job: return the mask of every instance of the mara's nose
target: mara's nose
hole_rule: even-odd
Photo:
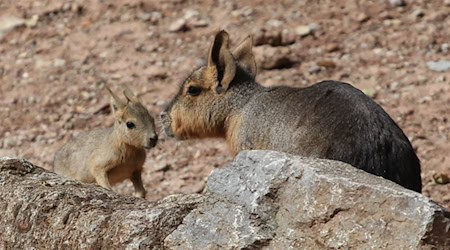
[[[158,140],[158,136],[156,134],[154,135],[153,136],[149,138],[149,142],[148,145],[149,143],[149,148],[152,148],[156,146]]]
[[[163,110],[160,114],[160,118],[163,119],[165,119],[167,113],[164,111]]]

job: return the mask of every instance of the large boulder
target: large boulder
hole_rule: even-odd
[[[405,189],[398,185],[382,178],[371,175],[340,162],[307,158],[269,151],[244,151],[229,166],[215,171],[208,177],[206,193],[199,195],[183,195],[173,196],[154,203],[118,195],[94,185],[87,185],[65,180],[25,161],[10,159],[0,160],[0,206],[4,212],[0,219],[4,229],[0,231],[0,248],[58,248],[79,246],[83,242],[83,248],[110,247],[118,248],[217,249],[350,249],[450,249],[450,213],[422,195]]]

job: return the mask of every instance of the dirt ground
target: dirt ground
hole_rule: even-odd
[[[1,0],[0,5],[0,156],[17,156],[26,158],[38,165],[51,170],[54,153],[69,139],[80,131],[110,126],[113,121],[109,111],[109,97],[103,86],[108,82],[118,91],[124,83],[138,93],[146,106],[156,117],[177,91],[178,87],[191,70],[204,61],[213,36],[219,29],[227,29],[234,45],[249,34],[253,35],[257,45],[254,50],[258,65],[257,81],[266,86],[283,85],[302,87],[327,79],[346,81],[361,89],[383,106],[409,137],[422,163],[423,194],[450,209],[450,184],[445,184],[450,173],[450,71],[437,72],[429,68],[428,61],[450,60],[450,1],[405,0],[402,7],[392,3],[404,1],[362,0],[348,1],[340,0],[242,1],[210,0],[196,1],[186,0],[151,1],[125,0],[104,1],[100,0]],[[150,201],[170,194],[201,192],[207,175],[215,168],[221,167],[232,159],[224,142],[218,139],[210,140],[177,141],[165,138],[161,132],[159,145],[149,152],[143,177]],[[131,194],[133,190],[130,182],[126,181],[114,188],[120,193]]]

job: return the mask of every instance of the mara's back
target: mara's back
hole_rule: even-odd
[[[108,135],[112,132],[112,128],[106,128],[104,129],[99,129],[90,131],[82,132],[66,144],[55,154],[54,165],[54,172],[66,176],[71,176],[78,180],[82,180],[85,182],[94,182],[95,180],[90,174],[88,168],[88,161],[92,155],[99,152],[95,152],[101,149],[101,145],[107,144]],[[84,171],[78,171],[80,170],[86,170]]]
[[[256,95],[245,107],[243,113],[243,127],[248,128],[241,134],[244,142],[259,145],[246,145],[245,149],[262,148],[302,155],[343,161],[375,175],[382,176],[410,189],[421,192],[420,163],[408,139],[399,127],[381,107],[359,90],[346,83],[331,81],[325,81],[306,88],[296,89],[285,87],[270,88]]]

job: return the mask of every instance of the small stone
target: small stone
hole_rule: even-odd
[[[418,9],[417,9],[413,11],[411,15],[415,18],[421,18],[426,14],[422,11],[424,10]]]
[[[321,26],[316,23],[312,23],[308,25],[302,25],[298,26],[295,28],[295,32],[301,37],[305,37],[314,33],[318,32]]]
[[[54,67],[59,68],[65,66],[66,62],[64,59],[56,58],[55,60],[54,58],[53,65]]]
[[[189,9],[185,12],[184,17],[184,19],[187,20],[195,17],[199,17],[200,16],[200,12],[196,10],[190,9]]]
[[[426,64],[428,68],[429,69],[433,71],[440,72],[444,72],[450,70],[450,61],[446,60],[442,60],[438,61],[430,61],[426,63]]]
[[[312,33],[312,29],[309,26],[305,25],[300,25],[295,28],[295,32],[301,37],[305,37],[311,34]]]
[[[359,13],[356,17],[356,20],[361,23],[368,21],[371,18],[368,15],[362,12],[363,13]]]
[[[361,89],[363,90],[361,91],[369,97],[373,99],[374,97],[375,99],[378,93],[378,89],[377,91],[375,88],[364,88],[366,89]]]
[[[133,18],[132,17],[129,13],[126,13],[120,16],[120,21],[125,22],[129,21]]]
[[[169,163],[165,164],[157,164],[153,170],[155,172],[165,172],[171,169],[172,168],[171,164],[167,164]]]
[[[393,82],[389,85],[389,88],[392,90],[397,90],[400,85],[401,84],[397,81],[395,81]]]
[[[321,71],[321,67],[316,64],[313,65],[308,68],[308,72],[311,74],[316,74],[320,72]]]
[[[267,25],[275,28],[281,27],[284,23],[280,20],[276,19],[269,19],[271,20],[267,21]]]
[[[406,4],[407,3],[403,0],[389,0],[389,4],[392,6],[397,7],[405,6]]]
[[[339,49],[339,44],[335,43],[329,43],[331,44],[327,44],[325,48],[326,51],[329,52],[334,52],[339,50],[340,48]]]
[[[7,16],[9,17],[4,17],[0,18],[0,36],[1,38],[2,34],[15,28],[21,26],[25,24],[26,20],[24,20],[24,19],[12,16]]]
[[[145,21],[149,21],[152,16],[152,14],[150,13],[145,12],[141,13],[143,12],[139,13],[138,12],[137,16],[140,20]]]
[[[337,66],[336,63],[330,60],[321,60],[317,62],[317,65],[328,69],[329,68],[335,68]]]
[[[17,141],[13,138],[9,137],[10,138],[5,138],[3,142],[3,147],[6,148],[11,148],[16,146],[17,145]]]
[[[161,79],[165,79],[168,75],[167,74],[167,70],[163,67],[155,65],[150,65],[146,70],[146,74],[149,79],[157,78]]]
[[[180,18],[173,22],[169,27],[169,31],[171,32],[175,32],[186,31],[188,30],[187,23],[186,19],[182,18]]]
[[[257,32],[254,37],[254,41],[256,46],[262,45],[281,46],[282,44],[282,34],[280,31],[276,30],[268,30],[262,29],[258,31]]]
[[[281,41],[282,45],[289,45],[295,43],[296,39],[296,35],[292,32],[286,29],[284,29],[281,33]]]
[[[446,53],[448,52],[450,47],[448,43],[443,43],[440,48],[441,52]]]
[[[205,27],[209,26],[209,24],[208,20],[204,19],[195,19],[197,20],[192,20],[190,21],[190,25],[192,25],[194,27]]]
[[[37,26],[37,23],[39,19],[39,16],[38,15],[34,15],[29,19],[25,20],[25,25],[30,28],[33,28]]]
[[[151,12],[151,17],[149,21],[151,24],[155,24],[159,23],[159,22],[162,18],[162,14],[160,12],[154,11],[156,12]]]
[[[39,69],[44,68],[50,67],[51,66],[51,62],[50,62],[46,60],[41,59],[37,59],[35,62],[35,67]]]
[[[320,25],[316,23],[312,23],[308,25],[311,30],[313,33],[319,31],[321,27],[320,26]]]

